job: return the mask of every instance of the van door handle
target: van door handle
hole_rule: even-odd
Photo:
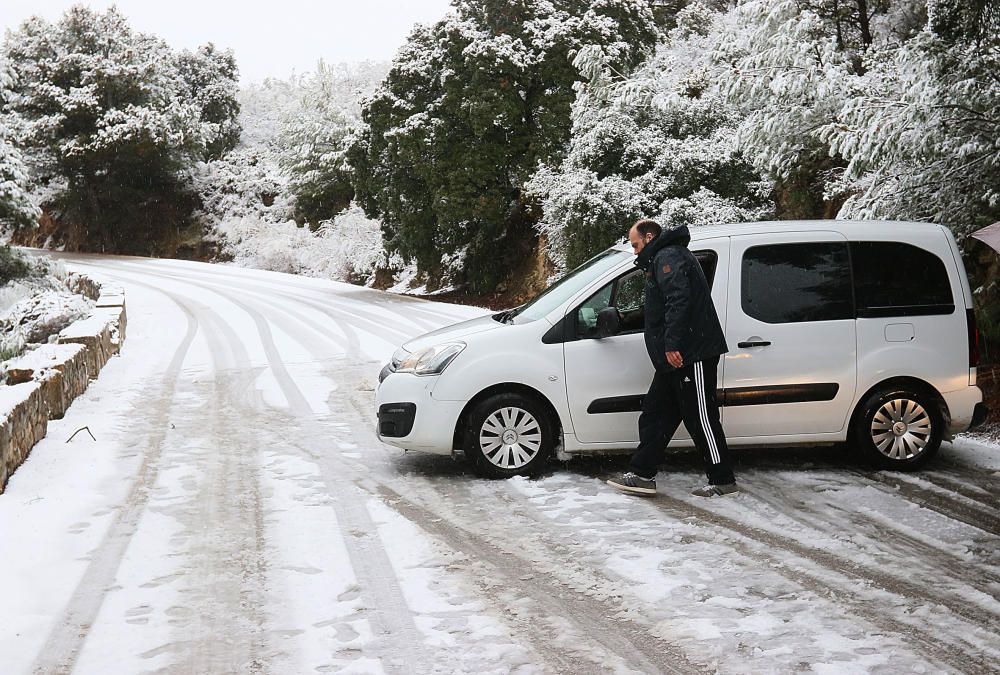
[[[739,348],[744,348],[763,347],[772,345],[770,341],[748,341],[744,342],[739,342],[738,345]]]

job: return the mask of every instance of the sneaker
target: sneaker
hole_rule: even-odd
[[[608,479],[607,484],[623,492],[644,496],[656,496],[656,484],[655,479],[648,479],[640,476],[633,472],[627,472],[622,474],[619,478]]]
[[[710,484],[692,491],[691,494],[695,496],[706,497],[722,496],[739,492],[738,485],[735,482],[727,484],[715,485]]]

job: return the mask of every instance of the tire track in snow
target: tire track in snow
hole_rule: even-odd
[[[996,509],[1000,501],[1000,486],[984,479],[982,470],[978,475],[969,478],[975,478],[976,482],[972,484],[962,482],[958,476],[950,475],[943,472],[926,470],[917,476],[944,490],[956,493],[967,499],[987,508]]]
[[[281,297],[324,313],[337,323],[345,322],[378,337],[388,332],[394,334],[396,338],[406,340],[413,336],[441,326],[442,321],[418,320],[397,313],[397,318],[413,326],[416,333],[401,330],[385,323],[388,317],[351,306],[357,303],[342,296],[334,295],[332,299],[338,302],[324,304],[321,297],[314,299],[306,298],[282,288],[264,283],[255,283],[251,280],[247,285],[256,287],[261,290],[248,291],[244,286],[244,292],[263,299]],[[215,272],[192,272],[190,276],[202,278],[200,285],[226,289],[232,288],[231,280],[218,280]],[[183,279],[163,272],[145,272],[179,282]],[[185,283],[196,284],[189,279]]]
[[[1000,509],[984,504],[981,505],[960,495],[951,494],[916,484],[906,479],[883,472],[872,472],[856,471],[855,473],[872,483],[887,486],[910,501],[954,520],[959,521],[995,536],[1000,536]]]
[[[213,365],[212,387],[215,394],[208,402],[213,439],[241,439],[230,452],[218,453],[213,447],[201,453],[180,451],[179,460],[198,468],[201,480],[199,493],[186,504],[188,509],[170,505],[162,510],[187,523],[187,531],[195,542],[186,549],[193,568],[185,570],[184,578],[188,584],[181,592],[193,597],[191,617],[186,621],[175,621],[181,631],[181,637],[152,651],[156,653],[172,652],[180,656],[184,664],[175,666],[191,672],[221,672],[233,670],[254,673],[266,670],[264,661],[263,610],[260,600],[264,583],[266,563],[263,553],[263,516],[257,462],[249,460],[244,448],[254,447],[254,440],[225,422],[219,403],[233,400],[219,381],[234,372],[229,366],[241,362],[250,368],[250,358],[235,331],[199,300],[140,280],[135,275],[96,266],[106,275],[165,294],[174,303],[193,316],[206,340]],[[219,330],[230,347],[218,339],[212,329]]]
[[[379,643],[375,657],[381,659],[384,668],[389,672],[406,672],[406,663],[415,658],[419,664],[425,662],[423,643],[412,613],[406,601],[387,553],[363,501],[344,497],[353,491],[353,485],[337,471],[324,471],[322,476],[330,488],[329,493],[338,497],[331,501],[353,569],[364,596],[369,598],[372,612],[369,616]],[[315,423],[308,415],[294,415],[294,411],[311,411],[309,403],[285,367],[272,335],[269,322],[261,313],[229,295],[228,300],[247,313],[254,321],[270,367],[276,380],[291,408],[295,422],[306,427],[314,427]],[[309,429],[310,438],[320,438],[324,432],[319,428]],[[313,451],[313,457],[320,460],[322,453]]]
[[[390,561],[367,509],[361,500],[336,498],[331,501],[353,569],[363,593],[370,599],[369,605],[372,613],[368,617],[379,642],[373,657],[381,659],[387,672],[405,672],[403,664],[416,657],[419,664],[429,661],[421,656],[423,649],[418,629],[400,588]],[[307,415],[295,415],[293,411],[310,411],[311,407],[285,366],[272,335],[269,321],[259,312],[230,293],[216,289],[211,291],[245,313],[254,323],[270,368],[292,411],[293,423],[309,427],[316,423]],[[342,497],[356,490],[356,486],[343,478],[341,470],[334,469],[323,474],[331,495]],[[201,289],[202,283],[159,273],[149,274],[173,283]],[[319,345],[302,342],[301,336],[291,336],[315,355]],[[322,437],[324,431],[311,428],[308,435],[312,438]],[[274,303],[264,303],[275,305],[279,312],[289,315],[293,312]],[[316,461],[322,460],[322,453],[310,451],[310,457]],[[325,334],[313,323],[312,329],[320,338]],[[299,318],[305,324],[313,322]],[[361,537],[357,533],[369,533]]]
[[[984,654],[977,645],[968,642],[965,635],[950,635],[957,641],[966,643],[965,647],[945,640],[939,633],[926,630],[921,626],[905,621],[907,633],[900,633],[900,617],[890,617],[877,610],[877,604],[853,589],[871,587],[907,600],[914,600],[946,608],[954,615],[977,627],[997,625],[988,615],[993,612],[973,612],[963,604],[905,579],[875,570],[828,551],[816,549],[779,534],[753,526],[675,498],[660,494],[649,502],[677,519],[693,517],[710,526],[735,535],[754,546],[733,542],[743,553],[775,568],[810,589],[825,595],[831,594],[849,606],[853,612],[889,634],[897,635],[914,646],[920,653],[929,647],[934,657],[960,672],[986,673],[993,672],[994,658]],[[792,571],[787,553],[818,566],[823,570],[843,577],[848,582],[835,584],[803,566]]]
[[[589,596],[564,586],[555,578],[539,571],[535,563],[519,554],[517,542],[511,541],[506,547],[490,541],[455,522],[439,511],[431,510],[404,496],[383,482],[373,481],[368,489],[376,492],[386,504],[450,548],[462,552],[478,563],[486,563],[490,584],[479,584],[482,592],[493,599],[495,606],[510,605],[512,599],[503,597],[503,589],[515,589],[514,593],[540,607],[533,622],[522,622],[522,632],[545,630],[542,625],[546,616],[560,617],[568,620],[581,637],[590,640],[631,668],[646,673],[697,673],[710,671],[693,663],[680,651],[629,619],[622,617],[623,609],[614,603]],[[544,636],[531,636],[536,651],[549,657],[544,645],[558,642],[557,627],[549,627]],[[585,653],[570,660],[560,659],[559,670],[563,672],[584,672],[579,659],[588,659]],[[494,584],[501,579],[503,583],[499,591]]]
[[[367,468],[343,458],[307,450],[308,456],[320,467],[322,477],[330,494],[340,495],[357,490],[380,498],[379,489],[383,483],[370,483],[361,478],[370,474]],[[555,672],[577,673],[581,672],[578,661],[559,654],[550,654],[547,643],[539,642],[537,636],[532,635],[530,642],[534,643],[537,658],[550,662],[550,671]],[[394,584],[398,582],[387,558],[388,571],[377,572],[382,565],[375,565],[375,571],[381,579],[376,580],[366,579],[363,573],[358,572],[358,579],[363,591],[370,595],[370,588],[380,588],[384,583]],[[427,672],[435,669],[427,654],[420,654],[418,649],[411,647],[406,649],[407,655],[406,663],[417,672]],[[411,612],[400,591],[400,599],[388,601],[384,598],[372,598],[371,606],[376,612],[383,607],[396,607],[395,611]],[[341,529],[345,534],[345,539],[350,535],[355,535],[360,531],[376,532],[374,525],[365,525],[363,529],[356,526],[349,527],[344,518],[338,512],[338,519],[341,523]],[[384,625],[385,622],[378,621],[376,616],[375,626],[377,634],[400,633],[399,629]],[[300,342],[306,349],[317,356],[322,347],[320,343]],[[352,501],[356,509],[360,509],[366,518],[370,518],[362,501]],[[384,661],[386,657],[383,652],[391,654],[391,650],[386,650],[383,645],[375,655]],[[569,615],[574,614],[569,606],[563,605],[559,608],[567,611],[554,613]],[[693,667],[678,671],[660,668],[660,672],[694,672]],[[240,304],[225,293],[214,291],[229,301]],[[323,337],[323,332],[313,325],[312,330],[319,338]],[[371,543],[364,537],[356,544],[365,547]],[[418,527],[426,530],[423,523],[419,521],[411,521]],[[601,635],[606,627],[602,626],[602,630],[593,630],[594,635]],[[399,667],[391,662],[385,666],[391,670]],[[365,370],[367,365],[363,363],[356,366],[360,370]],[[353,562],[356,568],[363,568],[363,563]],[[354,378],[348,376],[346,384],[351,385]],[[266,346],[269,340],[262,334],[262,341]],[[278,358],[276,353],[270,361],[273,365]],[[339,374],[344,376],[348,370],[342,369]],[[366,427],[372,425],[366,420],[362,422]],[[279,311],[285,312],[288,308],[278,307]],[[408,515],[395,509],[399,513],[404,517]],[[253,312],[244,306],[244,311]],[[643,668],[647,672],[654,672],[647,668]],[[352,542],[347,540],[348,549]],[[299,425],[304,421],[298,420]],[[353,554],[352,561],[356,561]],[[364,558],[363,554],[357,558]],[[538,626],[532,626],[537,630]]]
[[[188,307],[178,304],[186,319],[186,331],[161,380],[164,384],[156,403],[160,413],[151,421],[151,429],[139,468],[115,519],[109,526],[102,540],[92,554],[85,570],[59,620],[53,627],[35,661],[33,672],[42,675],[72,672],[84,642],[101,608],[106,592],[113,584],[126,551],[150,496],[150,491],[155,483],[175,394],[182,367],[198,330],[198,321]]]
[[[198,291],[207,290],[235,306],[232,294],[217,289],[221,288],[231,290],[232,286],[209,282],[212,290],[200,283],[159,272],[150,272],[140,275],[135,272],[130,273],[126,272],[118,275],[135,280],[137,278],[155,277],[177,284],[189,286]],[[310,330],[321,336],[326,343],[332,342],[329,334],[313,320],[264,294],[255,292],[247,292],[246,296],[254,297],[259,301],[292,318]],[[348,358],[360,358],[360,340],[354,329],[356,325],[339,317],[331,316],[335,328],[344,335],[344,342],[332,341],[343,347]],[[242,342],[233,329],[222,320],[219,324],[223,329],[228,341],[232,344],[239,345],[243,355],[247,355]],[[249,365],[251,361],[248,355],[244,362]],[[297,301],[292,295],[288,298]]]
[[[783,492],[786,485],[783,481],[770,478],[760,472],[755,472],[747,476],[747,482],[754,488],[741,487],[741,491],[753,497],[756,501],[769,506],[779,514],[796,522],[808,530],[827,536],[831,533],[859,534],[867,539],[868,546],[875,549],[875,553],[869,550],[859,551],[871,555],[891,554],[897,559],[912,558],[922,564],[932,563],[931,569],[938,577],[950,580],[956,584],[964,584],[987,597],[994,591],[988,588],[992,585],[1000,585],[1000,577],[983,566],[968,562],[961,554],[939,547],[913,536],[898,528],[891,518],[874,517],[869,513],[842,508],[835,503],[824,503],[818,508],[800,501],[793,501]]]
[[[422,500],[411,482],[405,496],[387,481],[358,466],[355,482],[365,490],[379,497],[389,506],[444,545],[488,566],[489,577],[479,576],[479,589],[499,607],[505,607],[509,617],[516,619],[510,608],[512,602],[491,584],[502,579],[504,588],[514,589],[540,607],[531,614],[566,618],[583,641],[598,645],[608,654],[621,660],[623,665],[640,672],[681,673],[707,672],[706,668],[689,660],[685,653],[624,615],[623,606],[585,594],[567,585],[526,557],[518,539],[490,539],[458,520],[461,508],[442,509],[436,487],[425,488]],[[557,672],[600,672],[613,669],[605,660],[603,668],[585,671],[580,659],[589,660],[585,650],[568,662],[559,655],[552,655],[550,645],[563,637],[553,631],[541,636],[535,634],[542,625],[519,621],[522,637],[531,643],[535,652],[547,659],[558,658],[550,667]],[[378,448],[369,402],[359,401],[357,389],[348,388],[352,393],[345,402],[353,409],[353,428],[361,430],[364,442]],[[560,555],[549,546],[549,553],[564,564],[574,565],[571,555]],[[455,489],[464,490],[467,486],[458,484]],[[573,650],[573,645],[565,645],[564,649]]]
[[[199,472],[199,492],[186,504],[166,509],[184,523],[193,541],[186,549],[193,566],[185,577],[191,606],[196,609],[186,626],[180,625],[184,650],[177,650],[184,659],[171,667],[187,672],[266,672],[263,599],[267,562],[264,552],[263,508],[259,472],[259,448],[254,435],[234,425],[226,416],[236,403],[232,391],[246,391],[254,376],[251,369],[241,373],[234,370],[243,344],[237,341],[227,348],[214,331],[233,338],[237,337],[207,307],[196,311],[203,326],[215,367],[208,409],[212,431],[211,438],[223,441],[199,452],[189,452],[190,465]]]
[[[451,320],[445,313],[446,309],[457,306],[441,302],[433,309],[426,306],[435,302],[432,297],[424,298],[390,293],[337,281],[341,289],[326,289],[302,281],[303,277],[296,275],[286,275],[280,283],[249,275],[240,275],[238,279],[246,285],[253,285],[269,294],[288,294],[291,288],[320,301],[328,299],[331,294],[369,317],[386,318],[364,310],[368,307],[395,305],[387,308],[400,319],[407,321],[423,332],[434,329]],[[232,271],[219,271],[218,266],[208,265],[204,267],[178,269],[177,273],[183,277],[196,276],[215,279],[225,284],[231,284],[233,277]],[[298,300],[303,299],[302,295],[292,294]],[[414,313],[423,318],[414,318]],[[143,265],[145,271],[149,266]],[[462,318],[456,313],[455,317]]]

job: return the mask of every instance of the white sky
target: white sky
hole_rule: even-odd
[[[100,11],[113,4],[128,17],[133,28],[160,36],[174,48],[194,48],[207,42],[234,50],[244,84],[270,77],[286,77],[292,73],[311,70],[320,58],[330,63],[369,60],[388,61],[403,43],[414,23],[433,23],[449,10],[450,0],[278,0],[272,3],[200,0],[133,0],[73,2],[69,0],[0,0],[0,29],[15,29],[29,16],[38,15],[54,21],[72,4],[84,4]]]

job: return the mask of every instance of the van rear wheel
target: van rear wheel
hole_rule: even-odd
[[[492,395],[475,406],[470,415],[464,437],[463,449],[466,455],[473,463],[476,472],[487,477],[504,478],[520,475],[530,475],[543,469],[555,446],[555,432],[546,410],[534,399],[514,393]]]
[[[862,405],[856,418],[852,433],[854,444],[866,458],[882,468],[906,471],[916,470],[922,467],[938,452],[943,436],[944,423],[940,408],[935,402],[924,395],[904,388],[888,388],[874,392]]]

